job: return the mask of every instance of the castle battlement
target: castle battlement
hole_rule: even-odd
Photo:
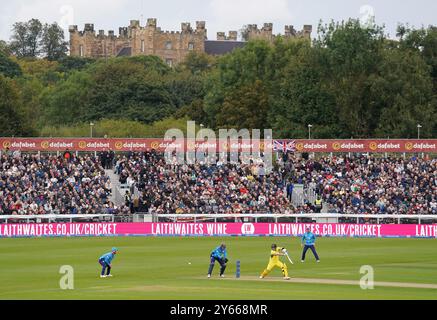
[[[201,34],[206,36],[205,21],[197,21],[195,30],[192,28],[190,23],[188,22],[181,23],[181,30],[179,31],[168,30],[164,31],[157,27],[157,20],[153,18],[149,18],[144,26],[141,26],[139,20],[131,20],[129,27],[119,27],[119,37],[131,37],[132,33],[143,31],[149,31],[153,30],[158,33],[170,35],[195,34]],[[70,36],[75,35],[79,37],[83,37],[92,35],[100,37],[114,37],[115,35],[113,30],[109,30],[107,35],[104,30],[99,30],[97,35],[92,23],[87,23],[82,31],[79,30],[77,25],[73,25],[69,26]]]
[[[118,35],[112,30],[108,30],[107,34],[103,29],[96,32],[92,23],[86,23],[83,30],[79,30],[77,25],[69,26],[70,40],[70,55],[75,56],[99,58],[129,55],[155,55],[159,56],[170,65],[181,62],[189,52],[205,52],[205,41],[207,41],[206,21],[196,21],[195,27],[188,22],[182,22],[179,31],[162,30],[157,24],[157,18],[148,18],[143,26],[139,20],[130,20],[129,26],[118,28]],[[272,42],[277,35],[273,35],[273,23],[264,23],[260,30],[256,24],[249,24],[246,29],[247,35],[246,40],[261,39]],[[312,25],[304,25],[303,30],[297,32],[291,24],[284,27],[284,38],[290,38],[301,37],[311,39]],[[244,46],[244,41],[238,41],[238,31],[231,30],[227,35],[223,32],[217,32],[217,40],[223,41],[237,42]],[[225,51],[218,49],[218,53]]]

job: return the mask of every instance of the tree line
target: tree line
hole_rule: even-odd
[[[312,124],[312,138],[417,138],[417,124],[422,125],[421,138],[437,137],[437,26],[415,29],[405,25],[399,25],[396,39],[390,39],[381,26],[363,26],[355,19],[340,22],[320,23],[315,40],[277,38],[273,44],[262,41],[250,41],[242,48],[220,57],[191,53],[184,62],[172,68],[155,56],[126,57],[103,60],[69,57],[62,29],[56,24],[43,24],[34,18],[26,23],[15,23],[10,42],[0,41],[0,119],[4,125],[0,129],[0,136],[89,136],[89,122],[96,123],[95,136],[125,137],[162,136],[167,128],[183,128],[186,120],[194,120],[199,124],[215,129],[226,128],[271,128],[276,138],[307,138],[308,124]]]

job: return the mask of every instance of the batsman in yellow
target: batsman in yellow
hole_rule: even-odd
[[[280,260],[280,256],[285,256],[287,255],[283,252],[286,252],[285,248],[279,247],[278,248],[276,244],[272,244],[271,248],[270,259],[267,267],[262,273],[259,278],[262,279],[268,275],[275,266],[280,268],[282,272],[284,280],[289,280],[288,272],[286,264],[281,261]]]

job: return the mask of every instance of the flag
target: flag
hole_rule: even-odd
[[[273,150],[276,151],[283,151],[284,153],[289,151],[292,152],[296,151],[296,147],[295,140],[289,142],[283,141],[274,140],[273,143]]]
[[[285,153],[285,143],[281,141],[275,140],[273,142],[273,150],[276,151],[284,151]]]
[[[296,144],[294,139],[293,141],[287,142],[286,145],[286,150],[291,152],[295,152],[296,150]]]

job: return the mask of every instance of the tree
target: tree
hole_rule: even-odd
[[[37,19],[32,19],[27,22],[16,22],[12,29],[12,34],[10,46],[13,54],[20,58],[28,57],[35,58],[39,56],[40,52],[40,44],[41,38],[43,34],[43,26],[41,22]]]
[[[248,25],[244,25],[239,31],[240,34],[243,41],[249,41],[249,34],[250,32],[249,27]]]
[[[29,56],[28,55],[29,49],[28,50],[27,34],[28,30],[27,29],[27,24],[23,22],[18,22],[13,25],[13,30],[12,28],[13,33],[11,37],[10,46],[11,53],[20,58]]]
[[[70,73],[74,71],[79,71],[83,70],[88,67],[96,61],[95,59],[89,58],[79,57],[69,56],[65,56],[56,61],[59,63],[58,71],[64,73]]]
[[[323,65],[325,51],[308,47],[302,49],[292,57],[282,73],[282,78],[278,85],[278,92],[275,99],[272,100],[272,110],[269,115],[275,137],[288,138],[288,137],[303,138],[307,138],[308,124],[314,125],[313,136],[319,138],[324,138],[341,137],[342,129],[338,125],[338,116],[336,110],[335,98],[324,82],[325,75]]]
[[[0,74],[0,122],[3,124],[0,128],[0,135],[5,137],[10,136],[29,136],[35,134],[34,130],[30,127],[29,120],[30,114],[25,112],[20,106],[20,93],[14,80],[7,78]]]
[[[217,114],[222,112],[222,108],[225,98],[229,92],[233,92],[239,88],[253,85],[257,80],[261,80],[267,91],[273,84],[271,77],[273,47],[265,41],[254,41],[248,43],[244,48],[235,50],[230,54],[223,56],[217,60],[217,68],[211,72],[208,78],[205,82],[206,93],[205,100],[205,111],[208,115],[209,119],[209,126],[214,128],[217,124],[215,122]]]
[[[328,88],[329,92],[334,96],[338,118],[338,123],[342,128],[344,135],[362,138],[371,136],[377,126],[379,117],[381,111],[370,97],[371,76],[377,72],[378,66],[381,63],[385,40],[383,29],[377,26],[362,27],[359,20],[351,19],[345,22],[339,23],[332,22],[326,26],[319,25],[319,37],[313,46],[317,49],[325,51],[323,64],[325,84]]]
[[[37,57],[40,55],[41,51],[41,47],[40,45],[41,41],[44,31],[42,23],[37,19],[31,19],[27,24],[27,42],[29,47],[28,56],[31,57]]]
[[[419,53],[423,58],[428,65],[431,66],[431,74],[433,78],[435,91],[437,91],[437,26],[429,26],[427,29],[423,28],[417,30],[415,29],[407,29],[404,36],[400,40],[400,47],[405,50],[413,50]]]
[[[186,122],[188,119],[184,118],[180,119],[166,118],[148,125],[136,121],[121,119],[104,119],[95,122],[94,133],[94,137],[103,137],[116,138],[114,137],[124,138],[128,137],[135,138],[153,137],[162,138],[168,129],[176,128],[186,132]],[[81,123],[77,125],[67,126],[44,126],[39,134],[44,137],[50,136],[63,137],[89,137],[89,123]]]
[[[22,72],[20,67],[17,63],[7,56],[1,52],[0,53],[0,74],[2,74],[7,77],[14,77],[21,76]]]
[[[188,54],[182,63],[177,66],[178,69],[184,69],[189,70],[193,74],[198,74],[206,72],[210,70],[215,64],[215,58],[205,53],[199,53],[193,51]]]
[[[9,56],[11,53],[9,45],[5,42],[7,41],[0,40],[0,54],[5,54],[3,55]]]
[[[201,74],[193,74],[185,70],[171,73],[162,78],[165,82],[166,88],[171,95],[174,105],[178,108],[183,106],[190,105],[194,100],[199,99],[203,99],[205,95],[205,91],[204,87],[205,77]]]
[[[56,22],[51,24],[43,24],[37,19],[32,19],[27,22],[18,22],[13,25],[13,31],[10,44],[10,49],[13,54],[20,58],[36,58],[41,56],[50,60],[57,60],[65,56],[68,50],[64,36],[64,32]]]
[[[257,80],[252,84],[243,86],[233,91],[226,96],[220,113],[217,116],[216,122],[218,127],[223,128],[234,128],[238,130],[244,128],[249,129],[263,129],[269,127],[265,120],[269,109],[269,99],[266,89],[261,80]]]
[[[64,32],[56,22],[51,24],[45,24],[43,30],[41,41],[41,51],[43,54],[43,56],[49,60],[58,60],[66,56],[68,50],[67,43],[64,39]]]
[[[370,90],[370,97],[374,104],[381,110],[381,114],[376,132],[379,137],[394,137],[413,138],[417,137],[416,132],[416,126],[420,123],[423,128],[421,133],[422,137],[433,137],[432,132],[433,128],[436,124],[436,103],[432,80],[430,73],[430,68],[417,52],[400,50],[393,50],[384,52],[384,58],[382,62],[378,67],[378,71],[372,79]]]
[[[111,60],[107,63],[98,63],[88,70],[92,73],[93,84],[90,89],[88,110],[86,114],[86,120],[97,120],[103,118],[119,117],[149,123],[171,116],[176,111],[176,107],[163,79],[163,74],[171,70],[159,59],[159,64],[154,64],[158,61],[154,58],[143,59],[115,59]]]
[[[24,59],[19,59],[18,62],[25,75],[38,78],[45,85],[52,85],[56,83],[61,80],[63,75],[58,71],[60,65],[55,61],[49,61],[45,59],[26,58]]]
[[[89,73],[76,71],[70,77],[53,87],[47,87],[43,93],[41,98],[43,107],[43,115],[42,122],[46,125],[68,125],[82,122],[83,121],[88,120],[87,111],[90,89],[93,84],[92,76]]]
[[[41,94],[45,88],[44,84],[36,77],[26,75],[15,80],[20,92],[20,105],[23,110],[25,114],[29,119],[30,126],[33,128],[37,128],[42,118],[41,101]]]
[[[27,22],[18,22],[13,25],[11,40],[10,44],[11,52],[15,55],[20,58],[26,57],[30,57],[34,58],[39,56],[41,47],[40,44],[42,38],[43,32],[43,26],[41,22],[37,19],[32,19]]]
[[[193,101],[188,105],[186,105],[179,109],[176,113],[176,118],[182,118],[186,117],[191,120],[197,122],[195,123],[201,124],[208,123],[208,116],[205,111],[204,108],[204,103],[203,99],[197,99]]]

